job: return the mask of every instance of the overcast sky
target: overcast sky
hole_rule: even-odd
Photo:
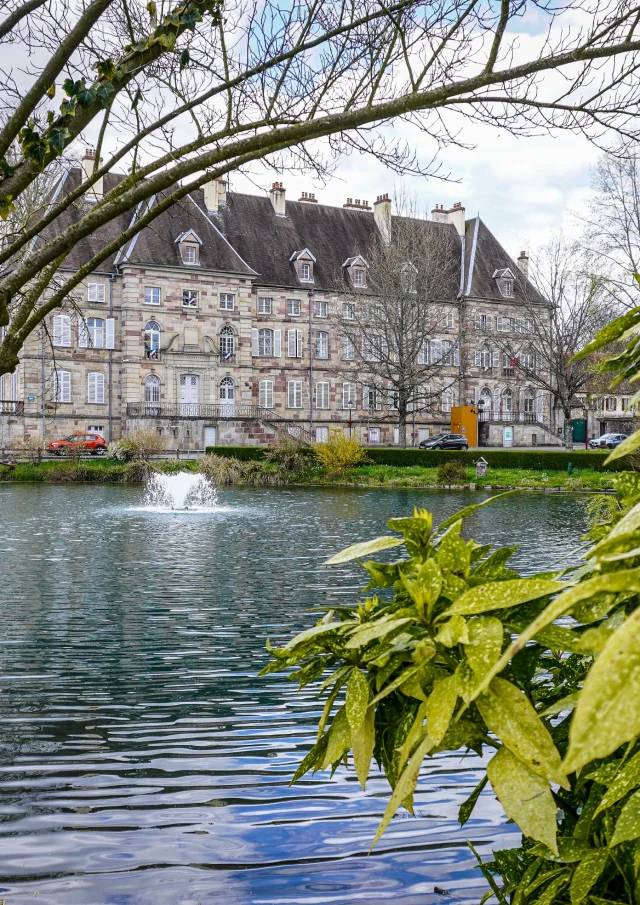
[[[591,169],[599,155],[599,150],[584,138],[566,133],[519,138],[490,127],[467,123],[464,129],[464,142],[476,145],[470,150],[454,147],[445,150],[439,155],[443,168],[455,182],[444,182],[435,178],[398,176],[370,156],[348,156],[341,160],[334,175],[324,187],[311,177],[287,171],[278,176],[286,188],[288,199],[297,200],[302,191],[315,191],[318,201],[333,205],[343,205],[348,197],[366,199],[372,205],[377,195],[388,192],[391,196],[403,186],[427,213],[437,203],[449,207],[460,200],[469,218],[479,214],[513,258],[523,249],[529,251],[545,241],[550,232],[562,228],[569,234],[577,228],[571,212],[580,212],[590,191]],[[269,187],[271,176],[260,173],[253,182],[236,176],[231,178],[231,189],[256,193]],[[406,130],[407,139],[418,144],[425,140],[419,133]]]

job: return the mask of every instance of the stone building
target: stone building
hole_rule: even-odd
[[[230,192],[222,180],[211,182],[165,211],[83,282],[76,293],[26,344],[17,373],[0,378],[0,445],[7,447],[24,437],[54,438],[92,429],[110,441],[139,426],[159,431],[167,448],[198,449],[217,444],[258,444],[268,442],[278,430],[297,430],[304,438],[326,439],[330,425],[339,425],[366,444],[391,444],[397,436],[397,414],[383,395],[372,395],[366,381],[354,377],[338,334],[337,319],[344,314],[345,290],[366,292],[366,252],[376,238],[384,240],[394,220],[389,197],[381,195],[374,205],[351,199],[341,208],[321,204],[309,193],[292,202],[279,182],[264,197]],[[526,333],[523,299],[537,298],[543,313],[544,304],[527,278],[525,253],[514,263],[479,217],[467,220],[461,204],[447,211],[437,206],[431,216],[435,228],[448,231],[459,280],[443,303],[446,313],[438,342],[455,344],[456,354],[446,359],[439,348],[443,390],[436,406],[412,414],[407,443],[414,444],[449,427],[451,405],[473,403],[480,407],[482,444],[501,445],[504,424],[514,425],[516,445],[559,441],[549,426],[548,396],[524,382],[491,341],[492,331]],[[72,272],[145,212],[147,203],[79,243],[60,268]],[[53,201],[79,184],[81,170],[72,167],[57,185]],[[124,177],[110,173],[82,203],[91,205]],[[94,163],[89,151],[84,166]]]

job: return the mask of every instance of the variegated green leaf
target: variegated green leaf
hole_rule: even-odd
[[[436,641],[450,648],[459,643],[467,644],[469,640],[466,621],[461,615],[453,615],[448,621],[441,626],[436,636]]]
[[[456,600],[447,611],[448,614],[476,615],[491,611],[515,606],[535,599],[562,591],[567,586],[559,582],[542,579],[530,578],[532,579],[516,579],[482,585],[469,589]]]
[[[441,742],[450,724],[458,697],[458,682],[456,676],[451,675],[441,680],[434,685],[433,690],[427,701],[426,709],[427,727],[429,734],[436,746]]]
[[[487,673],[500,656],[504,635],[503,623],[496,617],[482,616],[471,619],[468,623],[468,633],[469,639],[465,646],[465,651],[470,665],[476,677],[482,677]]]
[[[624,766],[612,781],[602,799],[596,811],[594,816],[605,810],[618,802],[630,791],[640,785],[640,752],[637,752]]]
[[[328,734],[328,741],[321,768],[323,770],[340,760],[350,746],[350,732],[344,705],[336,714]]]
[[[353,669],[348,681],[345,704],[347,719],[352,733],[358,731],[364,722],[365,717],[368,708],[370,696],[370,689],[369,684],[364,674],[357,667]]]
[[[382,638],[401,627],[415,621],[409,617],[404,618],[387,621],[381,621],[363,624],[349,639],[346,644],[346,648],[353,649],[365,646],[374,640]]]
[[[388,536],[382,536],[370,541],[358,543],[350,546],[327,560],[324,565],[335,564],[339,564],[347,562],[373,554],[382,550],[392,548],[404,544],[404,539]]]
[[[375,711],[372,707],[367,710],[363,721],[357,729],[351,731],[351,742],[355,769],[362,788],[364,791],[369,771],[375,743]]]
[[[620,746],[640,733],[640,630],[640,607],[614,632],[588,674],[574,714],[569,737],[569,746],[563,768],[569,773],[576,771],[592,760],[608,756]]]
[[[572,878],[570,888],[571,905],[582,905],[605,868],[609,858],[609,853],[607,849],[598,849],[586,855],[577,865]]]
[[[613,837],[609,845],[613,847],[623,842],[633,840],[640,837],[640,791],[637,791],[631,796],[622,809],[616,823]]]
[[[556,832],[556,808],[548,781],[533,771],[507,748],[503,746],[489,763],[487,769],[488,777],[495,793],[503,807],[507,816],[515,821],[525,835],[545,844],[553,852],[557,853]]]

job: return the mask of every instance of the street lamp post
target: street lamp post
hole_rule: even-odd
[[[350,399],[347,405],[349,412],[349,439],[353,438],[352,437],[352,414],[354,406],[354,401]]]

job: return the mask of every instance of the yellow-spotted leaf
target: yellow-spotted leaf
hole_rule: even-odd
[[[594,817],[600,813],[618,802],[630,791],[640,785],[640,752],[637,752],[620,771],[608,786],[607,790],[599,804],[595,812]]]
[[[375,710],[372,706],[366,711],[364,720],[357,730],[351,730],[351,742],[355,769],[363,791],[365,788],[375,744]]]
[[[503,746],[489,763],[487,769],[488,776],[494,791],[509,818],[515,821],[525,835],[545,844],[553,853],[557,855],[556,826],[556,808],[548,781],[533,771],[507,748]]]
[[[341,628],[341,623],[337,622],[325,623],[315,626],[300,633],[288,642],[285,646],[284,651],[291,650],[319,635],[335,631]]]
[[[369,704],[370,694],[370,687],[365,675],[357,667],[353,669],[348,681],[345,703],[345,708],[348,722],[352,733],[358,731],[364,722]]]
[[[487,692],[476,699],[476,704],[488,728],[495,733],[499,740],[532,770],[549,781],[559,783],[566,788],[570,788],[565,774],[562,769],[561,759],[549,732],[525,694],[507,680],[496,678],[491,683]]]
[[[415,789],[424,757],[434,746],[433,742],[429,735],[426,735],[414,752],[409,762],[398,779],[386,809],[371,846],[373,848],[384,832],[396,811],[403,801],[411,796]]]
[[[411,617],[404,618],[386,621],[381,620],[376,622],[366,623],[359,627],[346,643],[346,648],[353,649],[367,645],[372,641],[384,637],[397,629],[414,621]]]
[[[350,745],[350,731],[344,705],[336,714],[328,734],[328,741],[321,768],[323,770],[340,760],[340,759],[348,749]]]
[[[373,554],[382,550],[392,548],[404,544],[404,540],[400,538],[389,536],[382,536],[367,542],[363,542],[352,545],[325,561],[325,565],[334,564],[339,564],[347,562]]]
[[[468,633],[469,639],[465,646],[466,655],[472,670],[477,677],[483,677],[491,668],[500,656],[504,635],[504,629],[502,623],[497,617],[487,616],[472,618],[468,623]]]
[[[613,837],[610,844],[612,847],[626,841],[630,841],[640,837],[640,791],[636,791],[628,800],[621,811],[616,824]]]
[[[640,733],[640,630],[640,609],[636,609],[628,619],[613,633],[588,674],[573,717],[564,768],[570,774],[594,759],[606,757],[620,746]]]
[[[608,862],[609,854],[608,849],[597,849],[584,857],[578,864],[571,879],[570,896],[572,905],[582,905],[586,900],[588,895],[602,873]]]
[[[468,636],[466,619],[459,615],[453,615],[447,622],[442,625],[436,636],[436,641],[450,648],[459,643],[467,644],[469,640]]]
[[[436,746],[441,742],[451,722],[458,696],[458,681],[456,676],[452,675],[441,680],[435,684],[432,692],[427,701],[426,710],[427,725],[428,733]]]
[[[569,629],[555,624],[547,626],[537,633],[534,640],[535,640],[552,650],[567,651],[573,651],[577,649],[581,640],[581,636]]]
[[[531,579],[514,579],[477,586],[466,591],[456,600],[448,610],[448,614],[476,615],[491,611],[515,606],[535,599],[562,591],[567,586],[562,583],[546,579],[529,578]]]

